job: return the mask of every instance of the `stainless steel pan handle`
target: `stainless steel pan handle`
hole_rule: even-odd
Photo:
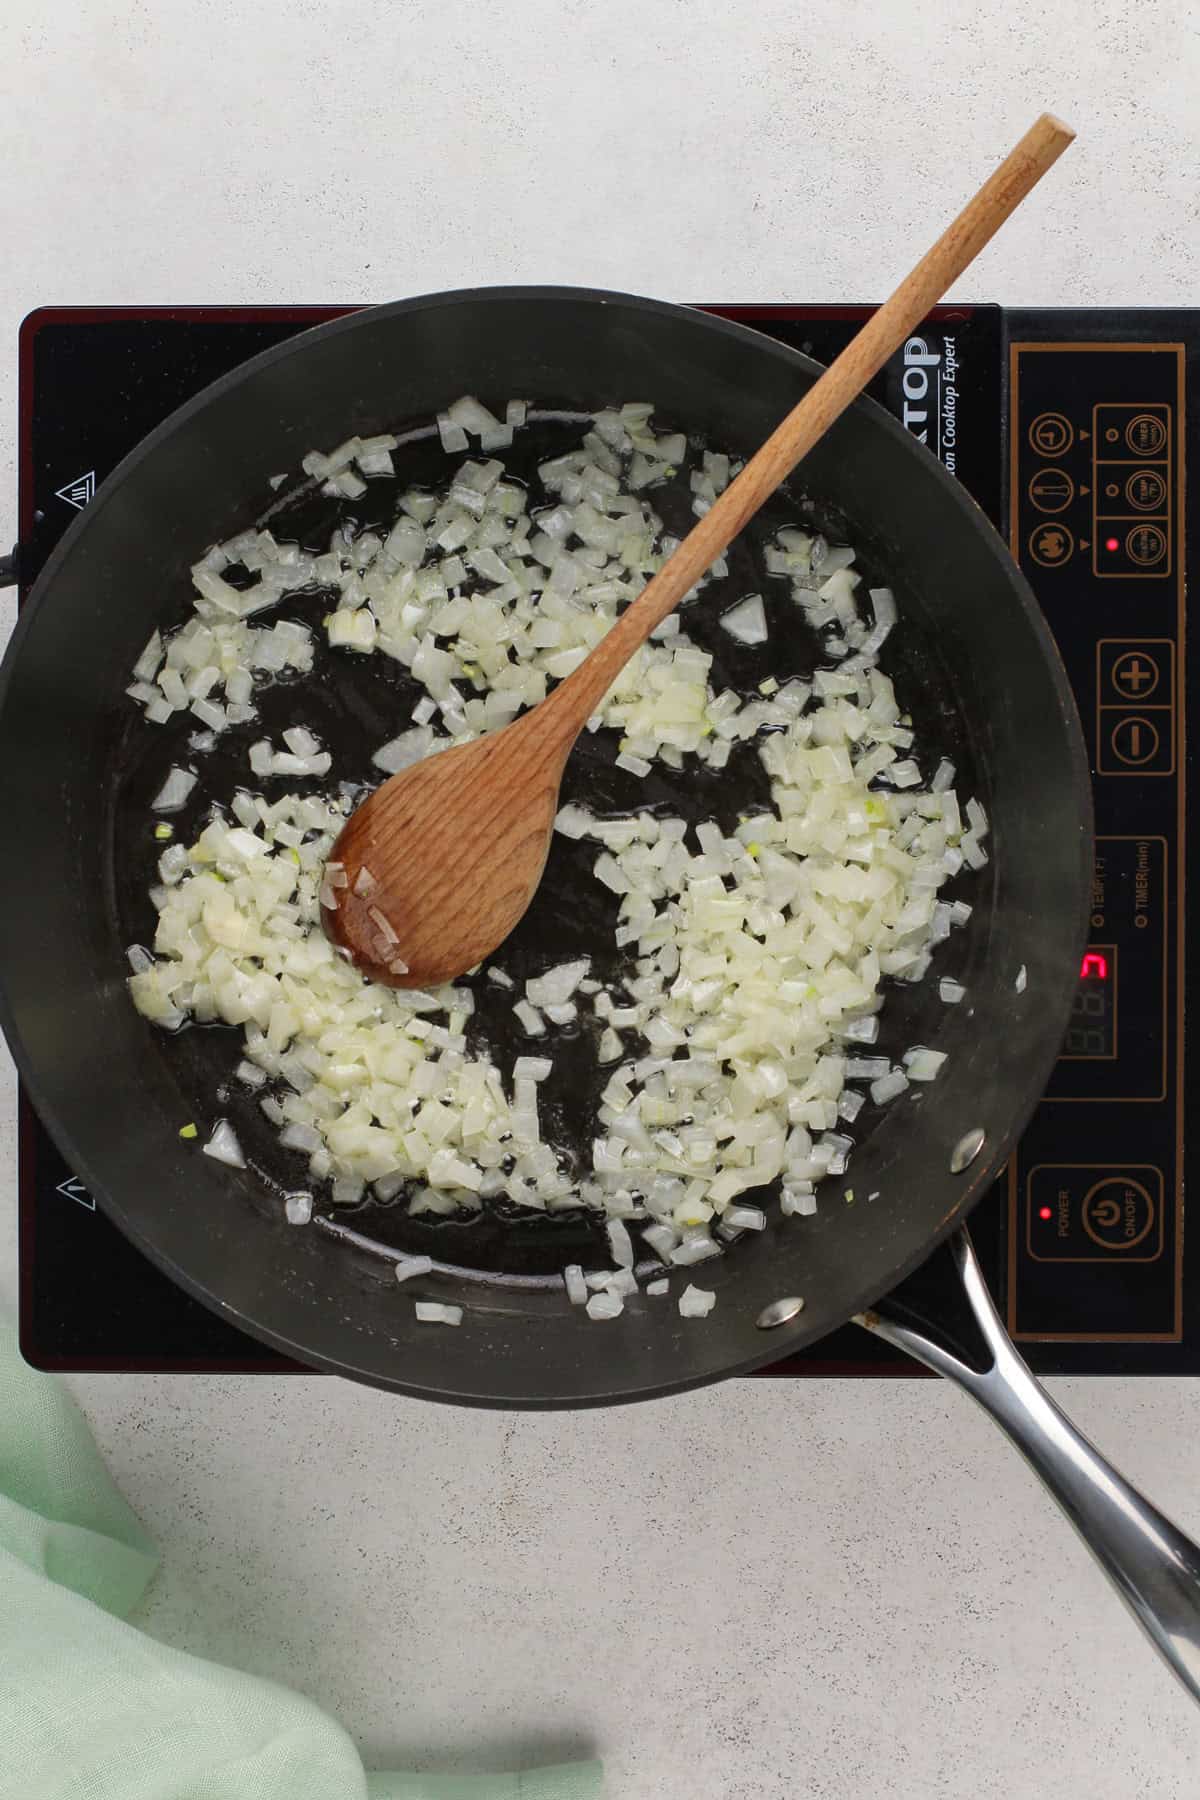
[[[1071,1521],[1161,1656],[1195,1700],[1200,1700],[1200,1548],[1142,1496],[1091,1445],[1040,1386],[1012,1344],[993,1305],[965,1228],[951,1240],[950,1247],[961,1285],[992,1358],[990,1366],[978,1371],[919,1331],[878,1311],[857,1316],[856,1322],[963,1388],[990,1414],[1029,1463]]]

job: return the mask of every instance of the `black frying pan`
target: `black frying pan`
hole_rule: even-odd
[[[277,500],[266,480],[347,436],[422,424],[464,390],[497,405],[514,395],[573,412],[637,397],[654,400],[660,418],[736,455],[750,453],[817,376],[817,365],[743,327],[666,304],[577,290],[488,290],[409,301],[336,320],[255,359],[177,412],[118,467],[51,557],[13,638],[0,691],[0,766],[11,772],[4,815],[10,878],[0,899],[0,971],[5,1029],[41,1116],[102,1207],[157,1265],[221,1315],[301,1361],[416,1395],[475,1404],[553,1407],[647,1398],[753,1369],[857,1316],[942,1367],[947,1355],[876,1303],[958,1226],[1009,1156],[1055,1061],[1075,987],[1092,866],[1087,765],[1071,693],[1037,605],[998,537],[961,488],[878,406],[859,401],[807,459],[791,495],[776,498],[772,521],[807,515],[860,548],[860,564],[895,588],[903,619],[888,669],[930,752],[949,754],[991,815],[990,864],[964,889],[975,913],[939,966],[967,984],[971,1004],[945,1009],[933,983],[894,990],[886,1014],[887,1048],[928,1041],[951,1053],[935,1086],[858,1119],[848,1205],[833,1190],[812,1220],[779,1220],[703,1272],[718,1305],[704,1325],[681,1320],[673,1302],[637,1298],[616,1323],[594,1324],[567,1303],[559,1273],[565,1262],[601,1260],[595,1225],[582,1214],[532,1223],[492,1214],[433,1226],[377,1205],[289,1229],[272,1184],[299,1185],[248,1099],[227,1105],[257,1167],[235,1175],[178,1138],[180,1122],[199,1116],[230,1056],[209,1031],[168,1038],[137,1017],[125,994],[123,944],[146,934],[151,855],[144,814],[176,724],[154,733],[122,697],[130,666],[154,627],[178,622],[189,608],[188,566],[203,548],[271,512],[277,536],[329,529],[289,488]],[[408,703],[401,672],[328,657],[301,702],[283,686],[266,694],[255,736],[302,716],[332,745],[339,774],[369,779],[369,749],[404,726]],[[504,952],[518,979],[608,935],[581,847],[559,843],[536,907]],[[460,1330],[421,1327],[390,1276],[398,1249],[430,1252],[442,1267],[426,1291],[467,1306]],[[550,1106],[569,1137],[590,1100],[587,1046],[565,1045]],[[633,802],[599,750],[573,761],[569,783],[616,808]],[[689,792],[698,816],[744,810],[749,762]],[[771,639],[788,673],[813,654],[798,630]],[[195,807],[233,786],[233,767],[210,761]],[[717,650],[701,602],[689,611],[688,632]],[[547,421],[526,447],[534,461],[557,429]],[[727,643],[725,679],[749,680]],[[405,475],[438,452],[415,444]],[[971,1283],[965,1239],[956,1252]]]

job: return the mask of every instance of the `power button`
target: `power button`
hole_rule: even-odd
[[[1156,1165],[1040,1164],[1030,1170],[1026,1180],[1026,1250],[1035,1262],[1154,1262],[1161,1256],[1164,1242],[1163,1175]]]

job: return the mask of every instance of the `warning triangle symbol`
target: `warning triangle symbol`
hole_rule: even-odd
[[[95,471],[91,470],[55,491],[55,495],[77,510],[82,510],[94,497],[96,482]]]
[[[70,1176],[67,1180],[57,1185],[56,1191],[71,1199],[81,1206],[92,1211],[96,1211],[96,1203],[94,1198],[77,1176]]]

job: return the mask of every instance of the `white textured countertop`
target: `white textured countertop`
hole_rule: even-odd
[[[377,1763],[472,1768],[602,1753],[614,1800],[1077,1800],[1194,1797],[1200,1724],[1020,1463],[967,1401],[939,1383],[738,1383],[645,1408],[559,1417],[460,1414],[320,1379],[88,1377],[72,1381],[117,1476],[167,1556],[147,1622],[162,1637],[296,1684],[339,1713]],[[15,333],[20,316],[41,303],[370,301],[457,285],[523,280],[607,284],[683,299],[834,300],[877,298],[1042,104],[1073,121],[1081,142],[962,286],[962,296],[1022,303],[1195,303],[1197,13],[1179,0],[988,0],[977,6],[728,0],[417,1],[367,12],[342,0],[77,1],[59,9],[6,8],[0,23],[0,113],[6,128],[0,271],[0,518],[15,519]],[[1199,1533],[1197,1388],[1181,1380],[1053,1383],[1080,1424],[1182,1524]],[[15,1303],[14,1141],[10,1082],[0,1118],[0,1301]]]

